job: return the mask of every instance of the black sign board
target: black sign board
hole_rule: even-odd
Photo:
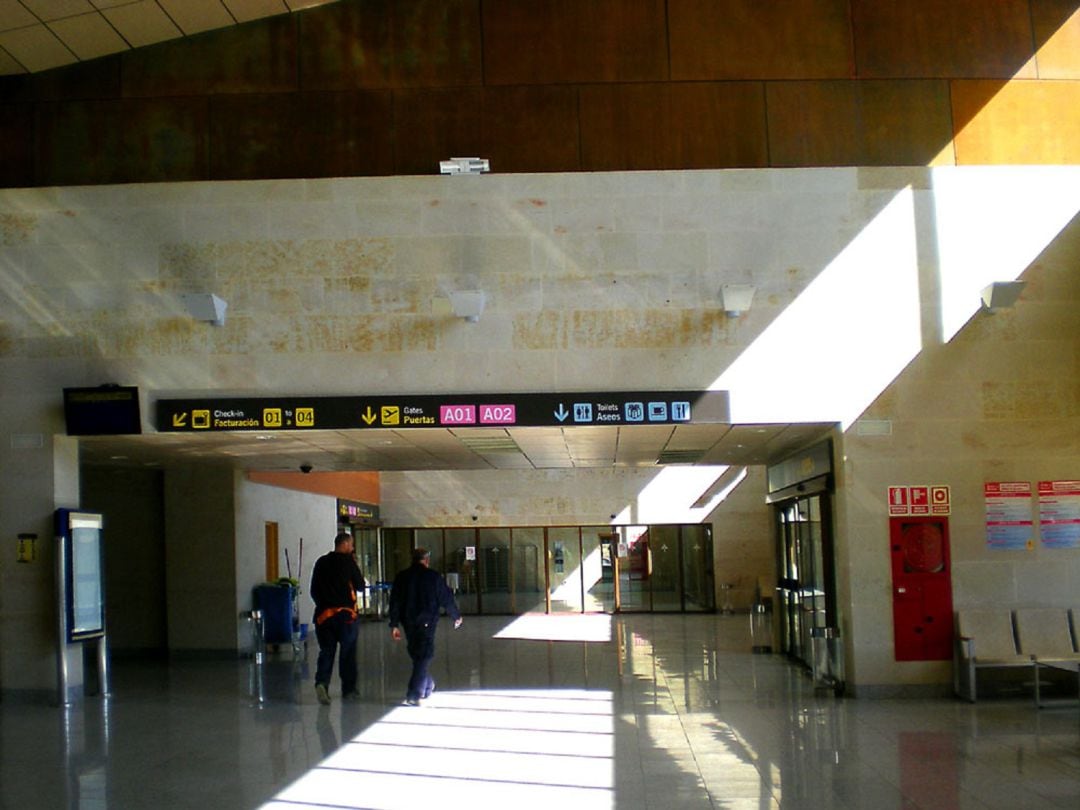
[[[142,433],[138,387],[107,385],[95,388],[63,388],[66,434],[74,436],[137,434]]]
[[[339,523],[344,523],[368,526],[374,526],[381,525],[379,521],[379,505],[338,498],[337,502],[338,518]]]
[[[458,394],[313,397],[291,396],[254,398],[166,399],[157,401],[157,427],[160,432],[196,432],[337,429],[401,429],[428,428],[590,426],[725,423],[729,421],[729,403],[727,391],[655,391],[547,394]]]

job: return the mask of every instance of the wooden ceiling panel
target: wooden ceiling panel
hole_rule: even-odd
[[[128,99],[123,102],[124,131],[123,135],[124,145],[123,159],[127,177],[157,182],[202,180],[208,173],[208,142],[209,101],[204,98],[163,98],[159,99]]]
[[[767,165],[766,127],[763,85],[758,82],[722,82],[718,83],[612,85],[594,85],[581,88],[582,164],[586,171],[690,169],[697,168],[761,167]]]
[[[581,168],[577,111],[577,91],[571,88],[550,86],[541,87],[486,88],[483,99],[482,126],[484,139],[482,156],[490,159],[493,172],[540,172],[577,171]]]
[[[851,76],[853,60],[848,0],[789,0],[783,3],[736,0],[668,0],[672,80],[845,78]]]
[[[952,101],[957,119],[967,122],[956,138],[956,163],[968,165],[989,164],[1080,164],[1080,81],[1037,81],[1025,82],[957,81],[952,83]]]
[[[27,104],[0,104],[0,153],[8,158],[0,161],[0,187],[9,188],[27,187],[33,184],[34,172],[34,137],[35,133],[33,107]]]
[[[455,156],[480,156],[483,148],[481,122],[475,111],[481,108],[482,92],[479,88],[454,88],[456,89],[398,90],[394,91],[395,174],[434,174],[439,172],[439,161]]]
[[[1028,0],[905,0],[901,2],[881,2],[877,0],[853,0],[852,5],[857,74],[861,78],[993,78],[1034,77],[1031,19]]]
[[[118,183],[127,181],[123,165],[115,156],[122,154],[123,144],[123,103],[117,99],[104,101],[79,101],[39,104],[37,116],[37,144],[35,155],[38,181],[44,185],[68,185]]]
[[[951,141],[952,124],[947,85],[944,81],[803,82],[774,82],[767,85],[768,126],[772,166],[928,165],[934,163]]]
[[[305,12],[301,18],[301,82],[305,89],[399,88],[480,85],[482,60],[478,6],[475,0],[365,0],[365,2],[334,3]]]
[[[1031,0],[1031,10],[1036,46],[1038,75],[1040,79],[1080,79],[1080,8],[1075,0]]]
[[[615,82],[662,81],[668,78],[666,25],[664,0],[533,0],[527,3],[483,2],[484,82],[490,85],[547,84],[583,82]]]
[[[211,137],[211,179],[248,179],[260,177],[312,177],[391,174],[393,170],[391,121],[391,100],[388,92],[348,92],[237,96],[217,96],[212,100]]]
[[[204,94],[283,92],[297,90],[297,46],[295,21],[288,15],[268,19],[257,25],[248,25],[208,32],[197,37],[176,40],[120,54],[123,92],[126,97],[195,95]]]

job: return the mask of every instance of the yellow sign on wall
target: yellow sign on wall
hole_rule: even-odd
[[[37,534],[19,534],[17,544],[17,556],[16,561],[20,563],[28,563],[36,561],[37,557]]]

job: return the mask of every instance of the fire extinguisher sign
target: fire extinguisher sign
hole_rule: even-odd
[[[888,486],[889,515],[906,515],[910,514],[909,498],[908,487],[898,486]]]
[[[938,515],[949,515],[951,511],[951,501],[950,488],[945,485],[921,485],[903,486],[896,485],[887,487],[889,516]]]

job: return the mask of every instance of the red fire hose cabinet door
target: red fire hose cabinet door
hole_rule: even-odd
[[[896,661],[947,660],[952,658],[953,636],[951,577],[949,554],[948,519],[943,516],[907,517],[890,517],[890,538],[893,592],[894,646]]]

